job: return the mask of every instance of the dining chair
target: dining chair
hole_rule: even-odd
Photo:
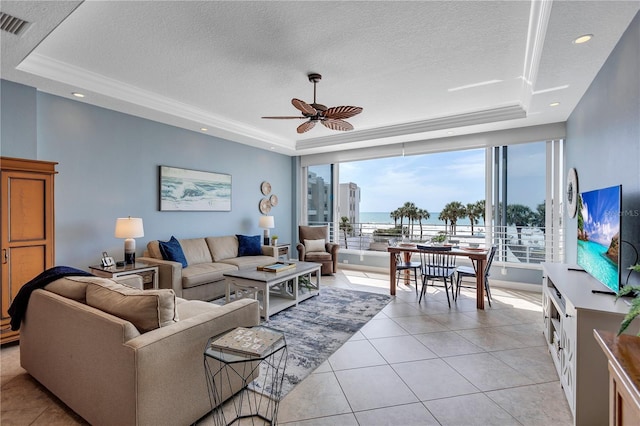
[[[405,272],[408,271],[411,279],[411,271],[413,271],[413,283],[414,281],[416,295],[418,295],[418,281],[417,279],[418,271],[421,267],[421,263],[419,262],[410,261],[406,262],[403,257],[403,254],[398,252],[399,253],[395,253],[396,279],[396,287],[398,287],[400,282],[401,277],[404,278]],[[390,247],[395,247],[398,242],[396,238],[391,238],[388,243]]]
[[[461,287],[470,288],[475,288],[475,282],[473,286],[469,285],[466,286],[462,285],[462,279],[466,277],[470,277],[476,278],[476,270],[471,266],[459,266],[456,270],[456,289],[455,298],[459,297],[460,289]],[[490,270],[497,249],[497,245],[492,245],[484,270],[484,284],[489,306],[491,306],[491,296],[489,280]]]
[[[429,247],[418,245],[417,248],[419,250],[421,261],[422,287],[419,299],[419,304],[426,293],[426,289],[430,279],[433,286],[435,281],[442,281],[447,297],[449,307],[451,307],[449,292],[451,289],[451,298],[454,298],[454,281],[453,277],[456,270],[455,262],[457,257],[450,253],[450,249]]]

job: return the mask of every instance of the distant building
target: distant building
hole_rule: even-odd
[[[331,206],[331,201],[330,197],[331,191],[331,186],[329,182],[325,182],[324,179],[313,172],[309,172],[308,177],[307,199],[308,201],[308,220],[310,224],[327,223],[332,221],[330,206]]]
[[[360,189],[357,184],[351,182],[347,183],[341,183],[339,186],[339,202],[338,206],[339,212],[339,219],[344,216],[348,217],[350,223],[354,224],[359,222],[359,206],[361,199]]]

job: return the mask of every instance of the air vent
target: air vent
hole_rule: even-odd
[[[0,11],[0,29],[7,32],[17,35],[22,31],[28,26],[29,22],[23,20],[10,15]]]

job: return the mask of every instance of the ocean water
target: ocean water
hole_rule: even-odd
[[[394,220],[390,216],[390,212],[360,212],[359,221],[361,223],[390,224],[394,224]],[[424,219],[420,222],[425,225],[445,225],[444,221],[438,219],[440,212],[429,212],[430,216],[429,219]],[[456,225],[463,226],[470,226],[470,220],[467,218],[459,218]],[[408,224],[408,219],[404,217],[403,224]],[[480,226],[484,225],[482,219],[480,219]],[[474,224],[478,226],[478,223]]]
[[[618,266],[605,255],[608,247],[599,244],[592,241],[584,241],[578,240],[577,255],[577,263],[586,271],[613,291],[617,292],[619,284],[619,271]]]

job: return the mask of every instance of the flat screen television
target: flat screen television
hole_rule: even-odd
[[[620,232],[621,202],[621,186],[619,185],[580,193],[578,202],[577,264],[613,292],[618,292],[621,280]]]

